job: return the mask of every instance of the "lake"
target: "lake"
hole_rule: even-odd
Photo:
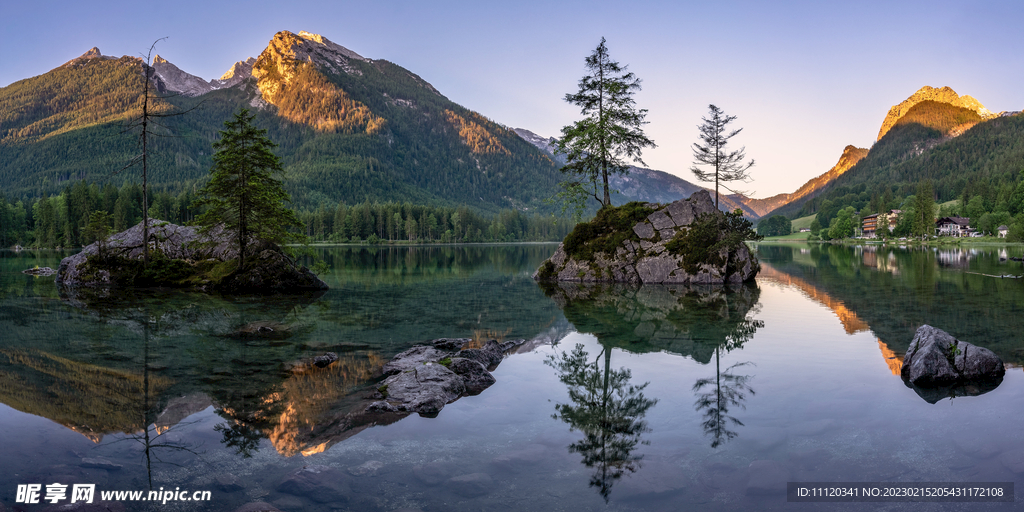
[[[787,503],[786,482],[1013,483],[1024,494],[1024,371],[1024,280],[993,277],[1024,274],[1021,246],[949,249],[759,243],[756,248],[763,267],[754,284],[726,287],[536,284],[530,275],[557,247],[549,244],[389,247],[343,246],[315,248],[333,269],[324,278],[332,289],[321,295],[264,298],[226,297],[164,291],[60,294],[51,278],[21,274],[36,265],[56,268],[65,253],[49,251],[0,252],[0,510],[45,510],[47,484],[67,484],[67,505],[74,484],[95,484],[95,491],[156,491],[179,497],[210,490],[208,501],[134,501],[122,494],[115,505],[130,510],[235,510],[252,502],[266,502],[281,510],[427,511],[456,510],[1010,510],[1016,503]],[[385,361],[416,344],[443,337],[526,341],[498,365],[492,387],[449,404],[435,417],[364,413]],[[1008,370],[998,387],[976,396],[910,389],[899,376],[903,354],[922,323],[997,353]],[[41,485],[39,505],[16,504],[19,486]],[[237,334],[244,325],[272,326],[276,335],[256,339]],[[307,363],[325,352],[337,353],[339,361],[321,370]]]

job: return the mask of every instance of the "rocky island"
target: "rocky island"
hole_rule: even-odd
[[[592,221],[578,224],[559,246],[554,255],[543,263],[533,276],[536,281],[551,281],[693,284],[718,284],[747,282],[754,279],[760,267],[757,260],[742,240],[757,235],[750,230],[750,224],[737,213],[721,213],[707,191],[698,191],[688,199],[682,199],[666,205],[634,202],[618,207],[608,207],[601,209]]]
[[[60,288],[151,287],[183,288],[195,291],[233,293],[283,293],[327,290],[328,286],[307,268],[297,264],[277,245],[269,242],[254,241],[246,248],[246,268],[239,270],[237,262],[238,250],[229,233],[215,229],[208,235],[202,235],[197,227],[176,225],[156,219],[149,219],[150,264],[146,269],[143,264],[143,223],[87,246],[80,252],[62,260],[55,281]]]
[[[472,340],[468,338],[440,338],[412,348],[397,355],[389,362],[383,365],[382,372],[387,377],[378,387],[374,398],[379,399],[367,407],[366,412],[415,413],[429,417],[436,416],[445,405],[467,395],[477,395],[497,381],[491,373],[503,359],[506,352],[522,343],[526,340],[504,341],[490,340],[478,348],[468,348]]]

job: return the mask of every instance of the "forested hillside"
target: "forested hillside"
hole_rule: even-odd
[[[341,67],[329,61],[297,61],[287,49],[305,45],[323,53],[339,47],[322,38],[281,32],[256,62],[255,76],[235,86],[192,97],[174,93],[172,84],[160,83],[156,109],[162,113],[189,111],[185,115],[159,119],[158,136],[151,138],[149,182],[154,190],[177,194],[201,186],[211,164],[211,148],[225,119],[242,106],[257,109],[257,125],[268,130],[287,171],[286,185],[296,205],[309,209],[370,201],[408,203],[455,208],[464,206],[489,215],[504,209],[541,210],[557,184],[557,169],[548,157],[504,127],[447,99],[422,79],[402,67],[383,60],[351,58]],[[127,120],[139,114],[144,85],[143,64],[138,58],[101,58],[96,50],[50,72],[0,89],[0,184],[8,201],[27,200],[59,193],[77,180],[118,186],[138,181],[136,169],[114,174],[138,152],[134,131],[125,130]]]
[[[915,105],[871,148],[870,152],[851,169],[837,178],[821,192],[805,201],[792,203],[776,210],[772,214],[787,214],[791,219],[821,212],[819,219],[830,220],[839,209],[849,205],[863,214],[893,208],[899,208],[907,197],[914,194],[922,181],[930,180],[938,203],[966,196],[982,195],[990,205],[989,211],[994,211],[1000,198],[1007,200],[1019,181],[1024,167],[1024,115],[1009,115],[985,121],[972,110],[932,101],[925,101]]]

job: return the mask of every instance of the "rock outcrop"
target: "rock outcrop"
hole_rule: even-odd
[[[91,287],[177,287],[203,291],[216,291],[230,293],[282,293],[327,290],[327,285],[308,269],[295,263],[274,244],[255,241],[247,248],[245,269],[240,271],[231,266],[239,253],[228,233],[216,230],[208,236],[201,235],[196,227],[179,226],[155,219],[149,219],[150,270],[142,272],[143,246],[143,223],[85,247],[81,252],[63,259],[57,272],[56,283],[62,288]]]
[[[423,416],[436,416],[446,404],[453,402],[462,396],[478,394],[494,383],[495,379],[490,373],[504,357],[505,352],[518,345],[523,344],[524,340],[509,341],[500,343],[492,339],[479,349],[463,349],[471,340],[467,338],[443,338],[431,341],[429,345],[418,345],[397,355],[382,367],[382,371],[387,377],[377,389],[379,400],[369,405],[366,411],[379,412],[416,412]]]
[[[344,129],[347,133],[364,130],[372,134],[383,128],[386,121],[328,78],[326,74],[362,76],[364,68],[361,64],[369,60],[318,35],[301,32],[298,36],[286,30],[277,33],[253,64],[251,73],[259,92],[254,104],[258,106],[272,105],[277,107],[277,115],[296,123],[310,126],[320,131],[331,132]],[[308,100],[312,97],[318,98],[314,103]]]
[[[309,63],[321,66],[334,73],[342,72],[362,75],[361,71],[351,65],[350,61],[367,61],[362,56],[319,35],[302,31],[297,35],[289,31],[281,31],[276,34],[267,47],[254,62],[251,73],[256,79],[263,98],[268,103],[277,104],[279,91],[296,77],[302,64]]]
[[[193,75],[182,70],[170,62],[158,55],[153,58],[152,67],[156,78],[161,86],[161,93],[165,90],[178,92],[186,96],[198,96],[209,92],[215,89],[213,85],[200,77]]]
[[[628,232],[601,232],[604,227],[592,227],[602,219],[596,219],[584,230],[594,230],[595,241],[580,241],[581,225],[560,244],[554,255],[543,263],[533,277],[543,281],[605,282],[687,284],[718,284],[747,282],[754,278],[760,267],[757,260],[743,241],[732,247],[725,247],[709,255],[705,260],[695,263],[690,260],[688,250],[669,243],[679,235],[684,235],[702,215],[721,215],[707,191],[698,191],[688,199],[679,200],[667,205],[644,204],[633,209],[634,214],[650,212],[646,217],[636,222]],[[619,239],[623,240],[612,247],[605,245]]]
[[[979,395],[997,387],[1005,373],[1005,367],[1001,359],[989,350],[957,339],[944,331],[927,325],[922,325],[918,330],[903,360],[901,375],[908,387],[912,388],[927,401],[934,403],[946,397]]]
[[[233,86],[252,76],[252,69],[257,59],[250,57],[247,60],[236,62],[233,66],[218,79],[211,80],[210,83],[216,88],[224,88]]]

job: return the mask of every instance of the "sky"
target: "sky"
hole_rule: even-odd
[[[184,70],[206,79],[219,78],[234,62],[258,55],[278,30],[315,32],[368,58],[389,60],[421,76],[448,98],[504,125],[552,137],[580,117],[579,109],[563,101],[585,73],[584,60],[605,37],[611,57],[643,80],[636,107],[648,110],[644,131],[658,146],[642,152],[645,165],[696,182],[690,170],[698,125],[712,103],[738,119],[731,125],[744,130],[730,142],[757,162],[751,172],[754,182],[741,186],[756,198],[795,191],[801,184],[833,167],[847,144],[869,149],[888,110],[925,85],[953,88],[958,94],[970,94],[993,112],[1024,110],[1024,39],[1019,37],[1024,1],[765,2],[761,1],[517,1],[270,1],[80,2],[2,0],[0,4],[0,87],[46,72],[96,46],[105,55],[141,55],[160,37],[155,52]]]

